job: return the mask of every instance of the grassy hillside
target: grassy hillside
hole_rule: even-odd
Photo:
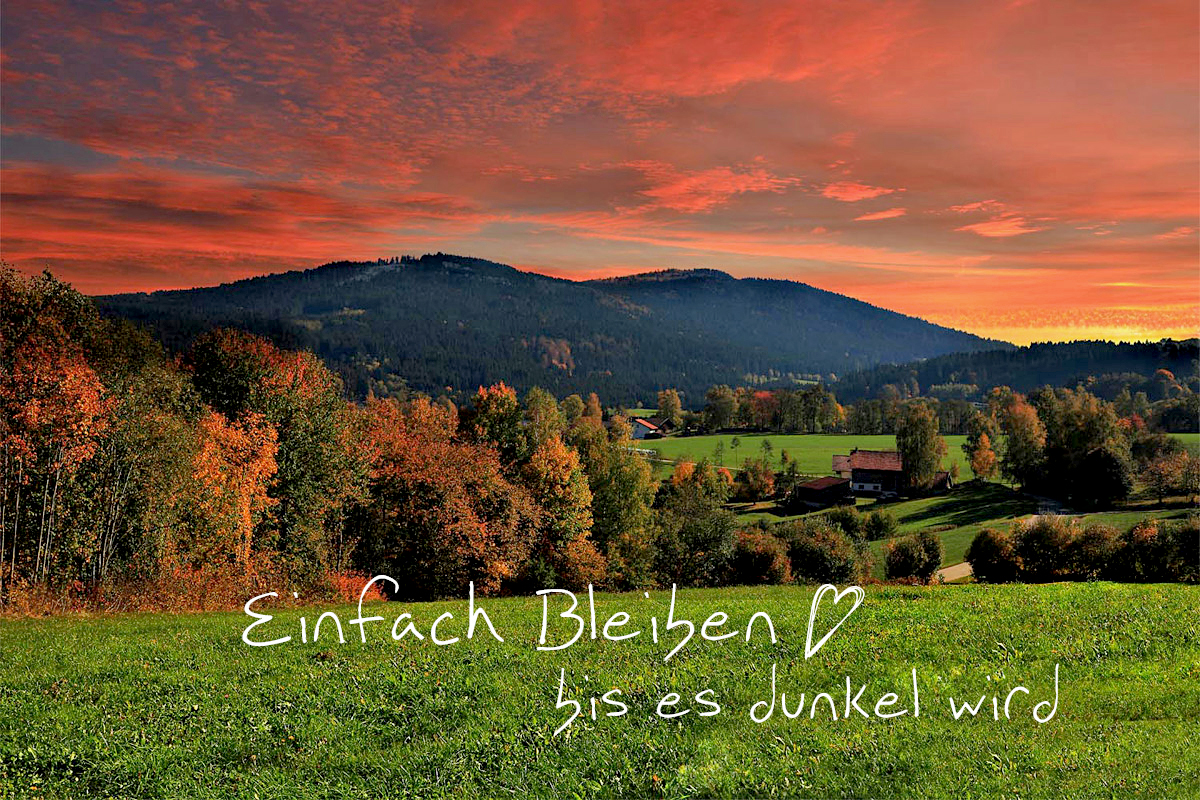
[[[781,450],[786,450],[791,458],[797,460],[801,473],[822,475],[830,474],[832,454],[847,454],[853,448],[882,450],[895,449],[895,437],[891,435],[813,434],[793,435],[736,433],[741,445],[735,452],[732,448],[733,434],[721,434],[667,438],[639,443],[637,447],[656,450],[666,459],[673,460],[683,458],[694,460],[705,458],[715,462],[714,452],[719,441],[724,445],[723,464],[730,467],[741,465],[746,458],[759,458],[762,454],[762,442],[767,439],[772,447],[771,459],[778,469],[781,464]],[[947,464],[958,463],[962,480],[973,477],[961,448],[966,436],[946,436],[949,451]]]
[[[535,652],[541,601],[523,598],[484,602],[506,643],[478,640],[449,647],[389,640],[387,622],[368,630],[368,644],[326,642],[251,649],[238,640],[247,618],[241,614],[4,620],[0,630],[0,796],[279,797],[593,796],[1184,797],[1200,784],[1200,766],[1190,745],[1200,733],[1200,631],[1192,586],[1077,585],[868,588],[865,602],[811,661],[802,657],[811,588],[752,588],[680,592],[676,614],[698,621],[718,610],[728,613],[734,630],[760,609],[771,613],[780,641],[693,642],[668,664],[662,658],[675,641],[587,642],[558,653]],[[554,710],[559,668],[565,668],[573,698],[620,687],[631,712],[621,718],[579,719],[564,735],[551,736],[568,715]],[[839,708],[836,722],[823,703],[816,718],[784,719],[780,710],[761,726],[747,718],[752,703],[768,698],[771,663],[778,663],[778,686],[793,704],[799,692],[831,691]],[[869,712],[883,691],[899,693],[899,707],[911,706],[910,673],[917,669],[921,718],[842,719],[846,676],[868,686],[860,704]],[[1019,684],[1032,692],[1014,699],[1012,720],[993,720],[990,705],[976,719],[953,721],[947,698],[970,699]],[[597,595],[599,619],[626,609],[640,626],[652,612],[665,619],[667,597],[656,591],[648,601],[638,595]],[[372,608],[389,619],[410,610],[423,629],[443,610],[464,617],[464,602]],[[671,722],[653,715],[660,696],[676,690],[694,712]],[[1058,712],[1043,726],[1030,719],[1032,703],[1053,698],[1054,665],[1061,664]],[[722,714],[700,719],[693,695],[711,687]],[[274,619],[272,631],[296,632],[296,611]]]
[[[1006,529],[1016,520],[1025,518],[1037,512],[1037,502],[1002,485],[994,483],[982,484],[968,483],[956,488],[951,494],[885,504],[880,506],[896,517],[901,536],[928,529],[938,533],[943,545],[943,567],[965,561],[966,550],[978,532],[986,527]],[[1101,523],[1123,530],[1146,518],[1180,519],[1195,511],[1186,508],[1150,509],[1097,512],[1076,516],[1082,524]],[[883,577],[882,557],[884,541],[871,542],[876,577]],[[870,509],[871,505],[863,505],[861,510]]]
[[[771,460],[778,468],[781,463],[781,450],[787,450],[789,456],[799,462],[801,472],[808,474],[831,474],[831,455],[848,453],[852,448],[883,450],[895,449],[895,437],[890,435],[825,434],[792,435],[737,433],[741,445],[735,452],[732,448],[733,433],[682,437],[678,436],[640,442],[637,447],[656,450],[663,459],[674,460],[683,458],[693,460],[705,458],[715,462],[715,452],[718,442],[724,443],[724,465],[731,467],[739,465],[747,458],[760,458],[763,439],[768,440],[772,446]],[[959,435],[944,436],[948,447],[948,459],[944,464],[958,463],[961,481],[970,480],[974,475],[961,448],[966,437]],[[1171,434],[1181,441],[1194,453],[1200,455],[1200,433]]]

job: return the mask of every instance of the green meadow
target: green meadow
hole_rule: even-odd
[[[740,466],[746,458],[761,458],[763,440],[769,441],[771,446],[770,459],[777,469],[781,467],[782,450],[786,450],[790,458],[796,460],[802,473],[817,475],[832,474],[832,455],[849,453],[852,448],[882,450],[895,449],[895,436],[889,435],[823,434],[801,434],[793,435],[746,433],[667,437],[663,439],[638,442],[637,447],[657,451],[661,458],[669,460],[685,459],[698,461],[703,458],[729,467]],[[949,454],[947,465],[958,462],[962,481],[973,477],[961,448],[966,436],[946,436]],[[718,459],[715,455],[718,443],[722,443],[724,448],[723,457]],[[735,449],[732,445],[733,438],[739,439],[739,447]]]
[[[1036,501],[997,483],[980,484],[972,482],[958,486],[949,494],[878,505],[896,517],[900,536],[927,530],[938,533],[943,545],[943,567],[965,561],[965,554],[972,540],[983,528],[1007,529],[1014,521],[1027,518],[1038,511]],[[1175,507],[1096,512],[1070,516],[1082,524],[1103,523],[1124,531],[1146,518],[1181,519],[1196,512],[1195,508]],[[873,571],[876,577],[883,578],[883,540],[869,543],[874,557]],[[873,503],[859,507],[863,511],[874,508]]]
[[[797,460],[801,473],[819,475],[831,474],[832,455],[848,453],[852,448],[882,450],[895,449],[895,437],[891,435],[823,434],[805,434],[793,435],[748,433],[736,435],[740,446],[735,450],[732,446],[733,434],[721,434],[690,436],[675,436],[639,442],[638,447],[657,451],[660,457],[667,460],[688,459],[697,461],[703,458],[730,467],[738,466],[747,458],[759,458],[762,454],[762,442],[767,439],[771,445],[770,458],[777,468],[781,467],[781,451],[786,450],[791,458]],[[958,464],[960,482],[975,477],[961,448],[967,437],[960,435],[945,436],[948,448],[947,469],[951,463]],[[1173,434],[1195,453],[1200,454],[1200,434]],[[718,443],[723,443],[723,457],[719,459],[715,455]]]
[[[441,635],[464,637],[466,602],[372,604],[368,611],[388,619],[368,626],[365,646],[351,626],[342,645],[327,622],[319,642],[251,649],[239,640],[248,618],[240,613],[79,617],[0,620],[0,796],[63,797],[737,797],[1187,797],[1200,785],[1200,617],[1194,586],[1091,584],[867,588],[865,602],[809,661],[804,658],[811,586],[681,591],[675,613],[698,624],[718,610],[729,616],[722,631],[743,630],[755,611],[769,612],[779,638],[773,645],[759,622],[749,644],[742,635],[721,642],[693,640],[669,662],[663,658],[679,639],[666,631],[657,645],[645,635],[621,642],[583,640],[562,652],[536,651],[542,613],[537,597],[481,601],[505,642],[493,641],[481,624],[475,639],[448,646],[390,638],[391,619],[407,611],[426,635],[435,616],[451,611]],[[670,593],[596,595],[599,625],[619,610],[631,614],[630,629],[648,630],[651,615],[664,625]],[[253,632],[265,638],[297,634],[302,613],[311,632],[316,610],[287,610]],[[591,719],[588,700],[616,688],[629,711],[621,717]],[[566,670],[566,697],[582,701],[583,715],[557,737],[553,731],[571,715],[555,708],[559,670]],[[755,702],[769,700],[773,663],[780,706],[760,725],[748,715]],[[817,639],[840,618],[849,600],[834,608],[828,595],[816,625]],[[1055,665],[1059,666],[1058,698],[1052,719],[1040,725],[1032,716],[1034,704],[1053,702]],[[977,716],[952,717],[950,699],[983,703]],[[845,709],[847,676],[871,719]],[[656,716],[659,700],[672,691],[680,696],[665,713],[689,712],[672,720]],[[898,695],[885,709],[909,712],[888,720],[873,715],[887,691]],[[551,620],[550,643],[568,639],[566,628]],[[720,714],[694,698],[708,688]],[[1006,719],[1003,702],[1017,684],[1030,693],[1015,693]],[[917,675],[920,716],[914,718],[913,669]],[[801,691],[807,701],[797,719],[793,714]]]

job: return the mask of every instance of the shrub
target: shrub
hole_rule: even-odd
[[[734,545],[735,520],[730,512],[719,509],[687,515],[667,510],[660,512],[657,539],[656,570],[660,585],[699,586],[717,586],[725,580]]]
[[[859,541],[864,540],[863,525],[864,518],[851,506],[839,506],[823,512],[820,516],[832,526],[839,529],[852,539]]]
[[[1040,515],[1019,529],[1015,540],[1015,549],[1020,565],[1019,577],[1026,582],[1047,582],[1065,577],[1069,568],[1068,558],[1073,532],[1068,522],[1062,517],[1055,515]]]
[[[1144,519],[1127,530],[1121,537],[1121,545],[1118,557],[1114,562],[1113,577],[1119,580],[1139,582],[1152,581],[1162,570],[1161,545],[1157,521],[1153,519]]]
[[[985,528],[974,537],[965,555],[965,559],[970,564],[976,580],[988,583],[1001,583],[1014,581],[1017,577],[1019,562],[1015,552],[1014,541],[1011,532]]]
[[[1080,580],[1095,580],[1112,572],[1114,559],[1121,546],[1119,531],[1114,527],[1097,523],[1093,523],[1086,526],[1072,541],[1067,559],[1072,576]]]
[[[869,541],[894,538],[898,530],[898,524],[894,515],[890,512],[882,510],[876,510],[862,518],[862,533],[864,538]]]
[[[565,588],[573,590],[581,590],[589,584],[604,585],[607,577],[607,561],[590,539],[582,537],[569,541],[556,555],[555,571],[557,575],[557,588]]]
[[[774,495],[775,487],[775,473],[766,459],[751,460],[747,459],[744,463],[743,469],[737,476],[734,492],[737,499],[748,502],[754,502],[767,499]]]
[[[734,552],[730,564],[730,584],[783,584],[791,582],[791,569],[788,557],[788,549],[784,542],[769,533],[758,531],[736,531],[735,536]]]
[[[1143,582],[1164,581],[1196,582],[1200,576],[1200,518],[1193,517],[1175,522],[1163,522],[1153,519],[1146,519],[1133,526],[1121,537],[1122,547],[1115,561],[1114,577],[1120,580]]]
[[[1186,519],[1167,523],[1159,534],[1170,540],[1170,556],[1167,563],[1168,573],[1164,578],[1175,581],[1189,583],[1200,583],[1200,516],[1192,515]]]
[[[818,517],[799,520],[785,527],[785,536],[793,578],[796,582],[819,583],[852,583],[858,581],[868,573],[869,563],[866,550],[858,545],[840,529],[829,524],[826,519]]]
[[[915,579],[927,584],[936,573],[940,566],[943,554],[941,540],[935,533],[922,531],[915,535],[906,536],[885,545],[885,574],[888,579]]]

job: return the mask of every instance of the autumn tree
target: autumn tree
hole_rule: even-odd
[[[940,436],[937,417],[926,403],[910,401],[902,410],[896,433],[897,448],[901,456],[906,486],[920,490],[928,489],[933,483],[947,453],[946,441]]]
[[[1000,425],[990,409],[986,412],[977,411],[967,418],[966,427],[966,438],[961,448],[969,463],[974,462],[976,452],[981,448],[982,442],[986,436],[987,447],[992,453],[992,460],[999,462],[995,450],[1000,441]],[[986,477],[975,471],[976,477],[984,480],[993,476],[998,467],[994,467]],[[985,455],[983,462],[988,461]],[[986,466],[985,462],[980,466]]]
[[[0,271],[0,454],[3,484],[0,493],[0,590],[20,572],[31,581],[47,583],[63,560],[73,556],[64,550],[58,524],[75,474],[96,452],[98,438],[108,426],[111,407],[103,384],[86,359],[85,348],[99,332],[99,319],[85,298],[47,274],[29,279],[7,268]]]
[[[736,481],[738,498],[751,502],[767,499],[771,497],[775,490],[775,473],[766,457],[757,459],[746,459]]]
[[[119,563],[122,575],[145,579],[165,578],[163,559],[175,530],[190,523],[179,516],[185,497],[200,490],[193,477],[201,437],[200,423],[205,411],[189,380],[146,333],[120,320],[106,322],[105,334],[92,345],[89,359],[104,383],[110,408],[109,423],[98,439],[96,452],[82,467],[75,480],[81,497],[68,508],[80,578],[93,582],[107,581]]]
[[[401,583],[400,595],[415,599],[465,595],[471,580],[480,594],[497,593],[504,582],[516,578],[527,559],[541,524],[541,513],[525,488],[507,477],[496,448],[488,444],[455,439],[455,421],[425,399],[417,399],[405,411],[395,400],[376,400],[365,408],[364,445],[371,463],[369,500],[350,512],[349,531],[360,542],[353,557],[363,570],[389,573]],[[560,524],[570,525],[568,516]]]
[[[682,421],[682,405],[678,391],[674,389],[665,389],[658,392],[657,397],[657,406],[658,416],[672,425],[678,427]]]
[[[539,387],[534,387],[526,394],[523,419],[530,450],[535,450],[550,442],[560,440],[565,430],[566,421],[553,395]]]
[[[601,584],[605,576],[604,560],[590,538],[593,521],[592,509],[593,497],[577,453],[557,438],[551,438],[540,444],[522,470],[525,486],[541,510],[538,528],[531,546],[530,558],[525,570],[527,586],[531,588],[581,588],[590,583]]]
[[[1123,426],[1112,405],[1083,390],[1045,388],[1033,395],[1032,399],[1046,434],[1044,452],[1045,465],[1043,483],[1046,491],[1068,499],[1078,506],[1091,508],[1106,506],[1129,495],[1132,487],[1132,458],[1129,441],[1131,432]]]
[[[582,398],[577,394],[572,394],[563,399],[561,406],[561,411],[563,415],[565,424],[568,428],[572,427],[584,414],[586,410],[585,404]]]
[[[731,426],[736,418],[738,408],[737,397],[733,390],[728,385],[721,385],[710,388],[706,394],[706,404],[704,410],[704,424],[709,431],[717,431]]]
[[[352,438],[352,413],[343,398],[339,379],[312,353],[283,351],[263,338],[236,331],[217,329],[199,339],[184,358],[198,392],[206,404],[235,424],[258,414],[277,430],[277,471],[269,493],[277,501],[259,536],[259,545],[277,552],[281,566],[297,580],[306,584],[321,580],[330,563],[331,545],[348,509],[364,491],[365,465]]]
[[[589,394],[585,404],[584,412],[578,421],[595,429],[601,429],[603,426],[603,411],[597,394],[593,392]]]
[[[570,434],[571,444],[576,447],[593,495],[593,526],[592,539],[608,561],[610,584],[623,588],[633,588],[650,584],[653,557],[652,525],[653,517],[651,509],[656,490],[649,464],[644,459],[629,451],[629,439],[611,439],[603,429],[585,425],[576,427]]]
[[[488,387],[480,387],[473,397],[471,409],[462,416],[461,426],[468,441],[495,446],[504,464],[523,463],[532,448],[523,426],[523,413],[514,389],[501,382]],[[535,395],[535,402],[541,401]]]
[[[998,462],[995,454],[991,446],[991,441],[987,433],[981,433],[975,444],[974,451],[970,456],[970,466],[976,478],[982,481],[987,481],[996,474],[998,467]]]
[[[1014,395],[1003,411],[1002,425],[1006,438],[1005,452],[1000,462],[1001,474],[1025,489],[1035,486],[1042,477],[1045,458],[1046,430],[1034,408],[1021,395]]]
[[[200,421],[199,449],[194,459],[192,479],[196,484],[183,501],[188,504],[182,515],[184,524],[177,527],[167,544],[165,556],[170,563],[193,568],[222,565],[236,574],[248,574],[254,572],[254,534],[267,511],[279,502],[269,493],[277,468],[277,430],[260,414],[250,411],[234,424],[217,412],[209,412]]]
[[[1190,461],[1194,460],[1185,450],[1173,453],[1162,455],[1149,462],[1143,470],[1142,478],[1157,498],[1160,506],[1168,495],[1187,493],[1185,481]]]

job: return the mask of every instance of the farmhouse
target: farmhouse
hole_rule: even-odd
[[[649,438],[659,438],[663,435],[660,427],[649,420],[644,418],[636,417],[630,420],[631,429],[631,438],[637,440]]]
[[[849,478],[850,490],[854,495],[881,496],[896,496],[905,488],[902,457],[898,451],[884,451],[862,450],[856,448],[848,455],[833,455],[832,460],[832,471],[842,478]],[[952,488],[952,480],[949,472],[941,471],[936,473],[930,491],[943,492]]]
[[[849,470],[850,490],[855,494],[882,496],[898,495],[903,486],[903,466],[899,451],[883,451],[861,450],[856,448],[847,456],[833,456],[833,470],[838,471],[841,467],[840,475]]]
[[[658,431],[664,435],[668,434],[675,429],[675,425],[670,418],[659,416],[654,416],[647,419],[648,422],[657,427]]]
[[[831,476],[827,476],[794,486],[788,505],[801,506],[809,508],[824,508],[834,505],[853,503],[854,498],[852,493],[849,479]]]

